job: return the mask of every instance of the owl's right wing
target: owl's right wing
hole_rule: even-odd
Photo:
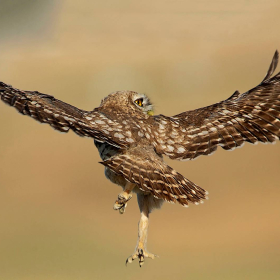
[[[162,115],[154,116],[153,137],[154,135],[153,143],[157,152],[168,156],[172,159],[177,159],[184,160],[193,159],[201,155],[208,155],[216,151],[219,145],[226,150],[232,150],[243,145],[245,141],[250,143],[263,142],[273,142],[280,138],[280,73],[271,78],[278,62],[278,52],[276,51],[267,73],[262,82],[254,88],[242,94],[237,91],[227,99],[218,103],[202,108],[181,113],[172,117],[167,117]]]
[[[50,95],[40,93],[36,91],[23,91],[15,88],[0,81],[0,97],[5,103],[16,108],[21,113],[29,116],[42,123],[47,123],[55,129],[65,133],[71,130],[80,136],[91,137],[101,142],[107,142],[110,144],[120,148],[125,147],[130,143],[126,141],[126,137],[117,137],[123,130],[118,122],[110,119],[96,109],[92,111],[84,111],[59,100]]]
[[[202,203],[202,199],[206,199],[207,192],[203,189],[192,182],[163,162],[163,161],[155,152],[153,147],[137,147],[126,150],[121,154],[114,156],[100,163],[109,168],[117,174],[123,175],[126,180],[137,185],[142,191],[153,194],[155,198],[163,199],[169,202],[179,202],[182,206],[187,206],[189,202],[196,203]]]

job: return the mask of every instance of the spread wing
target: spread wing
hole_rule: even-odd
[[[157,155],[152,147],[147,147],[147,146],[140,149],[138,147],[126,150],[123,154],[114,156],[107,160],[100,163],[106,166],[118,174],[122,174],[127,181],[137,184],[142,191],[152,193],[157,198],[163,199],[169,202],[173,202],[178,201],[182,206],[187,206],[189,201],[196,204],[203,201],[201,200],[206,198],[207,192],[164,163],[162,159]]]
[[[263,142],[273,142],[279,139],[280,135],[280,73],[271,78],[278,62],[278,51],[276,51],[266,76],[262,82],[254,88],[242,94],[237,91],[229,98],[213,105],[195,110],[185,112],[172,117],[168,117],[161,115],[154,117],[155,123],[153,129],[155,137],[153,143],[158,153],[166,155],[173,159],[178,159],[182,160],[193,159],[201,155],[208,155],[214,152],[219,145],[226,150],[231,150],[243,145],[245,141],[250,143]]]
[[[122,127],[116,120],[112,120],[98,110],[98,108],[92,111],[86,111],[82,110],[56,99],[52,96],[34,91],[24,91],[16,89],[0,81],[0,96],[3,101],[9,105],[14,107],[21,113],[29,116],[42,123],[48,123],[55,129],[61,132],[68,132],[70,129],[80,136],[84,136],[91,137],[101,142],[107,142],[110,144],[120,148],[125,147],[132,142],[126,141],[126,137],[115,137],[114,135],[119,136],[119,133],[123,131]]]

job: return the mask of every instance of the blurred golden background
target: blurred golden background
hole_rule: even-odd
[[[137,261],[126,267],[125,260],[133,251],[136,244],[139,213],[135,195],[122,216],[111,209],[120,189],[105,179],[97,150],[90,139],[82,139],[73,133],[63,134],[22,115],[0,102],[0,226],[0,279],[11,280],[148,279],[280,279],[280,145],[247,145],[230,153],[220,149],[210,157],[202,157],[192,162],[167,162],[179,172],[209,191],[210,200],[204,204],[186,209],[177,205],[164,204],[161,211],[152,212],[147,249],[159,255],[159,259],[146,261],[144,267],[139,269]],[[112,91],[129,89],[149,94],[156,107],[156,112],[170,115],[212,104],[227,98],[236,90],[243,92],[257,85],[263,79],[276,48],[280,49],[280,4],[279,0],[193,1],[148,0],[140,1],[84,1],[0,0],[0,80],[21,89],[34,90],[49,94],[78,107],[89,110],[99,105],[101,99]]]

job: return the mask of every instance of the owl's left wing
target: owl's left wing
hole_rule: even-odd
[[[203,201],[201,200],[206,198],[207,192],[192,182],[163,162],[163,160],[157,155],[152,147],[142,147],[136,146],[135,148],[127,149],[121,154],[114,156],[109,159],[102,162],[101,163],[109,168],[117,174],[122,174],[127,181],[137,184],[141,190],[147,193],[152,193],[154,197],[165,200],[169,202],[179,202],[182,206],[187,206],[189,202],[196,203],[196,204]]]
[[[225,100],[210,106],[191,111],[188,111],[172,117],[167,117],[162,115],[154,116],[153,136],[154,134],[153,144],[158,153],[167,155],[172,159],[178,159],[182,160],[193,159],[201,155],[208,155],[214,152],[219,145],[226,150],[231,150],[243,145],[245,141],[252,143],[261,142],[273,142],[279,139],[280,135],[280,73],[270,78],[276,68],[278,60],[278,51],[276,51],[266,76],[262,82],[256,87],[242,94],[237,91],[230,97]]]
[[[81,136],[91,137],[101,142],[106,142],[117,147],[122,148],[126,147],[131,144],[132,141],[129,134],[128,136],[123,135],[123,126],[117,121],[111,119],[105,115],[97,108],[92,111],[84,111],[57,99],[52,96],[35,91],[23,91],[15,88],[0,81],[0,97],[5,103],[16,108],[22,114],[27,115],[40,122],[48,124],[58,131],[66,133],[70,130]]]

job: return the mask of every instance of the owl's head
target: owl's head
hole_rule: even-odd
[[[145,94],[139,93],[132,91],[119,91],[112,93],[102,100],[101,104],[100,106],[104,108],[116,111],[117,110],[125,111],[129,111],[133,110],[135,112],[143,113],[146,115],[150,115],[151,117],[154,113],[153,110],[153,106],[150,101],[148,97]]]

